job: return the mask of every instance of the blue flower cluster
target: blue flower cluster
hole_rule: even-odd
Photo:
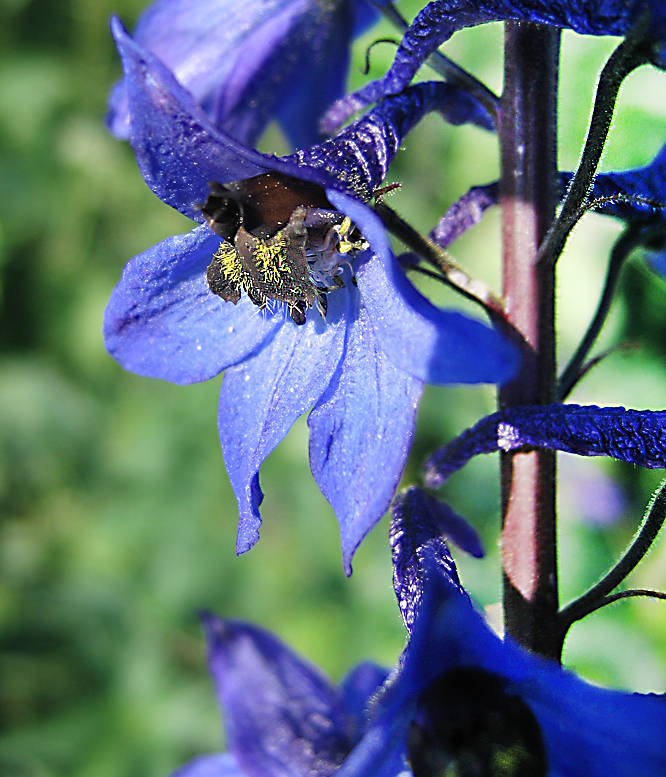
[[[479,537],[463,518],[423,489],[411,488],[395,496],[410,450],[423,384],[505,383],[516,375],[523,353],[496,308],[484,303],[491,324],[436,306],[413,285],[391,244],[381,203],[388,168],[410,130],[432,111],[448,122],[495,130],[495,120],[473,92],[456,82],[412,82],[417,70],[456,30],[493,21],[533,22],[591,35],[626,36],[642,28],[646,62],[666,68],[666,11],[659,0],[510,0],[436,0],[425,5],[408,28],[386,75],[351,95],[344,94],[351,41],[392,4],[357,0],[159,0],[142,15],[132,37],[116,17],[110,24],[125,73],[111,94],[108,126],[115,135],[130,142],[144,180],[159,198],[197,223],[191,232],[166,239],[129,261],[105,311],[104,334],[107,351],[128,371],[181,384],[208,380],[223,372],[218,425],[224,460],[239,507],[237,552],[247,552],[260,537],[260,466],[302,414],[308,414],[311,472],[338,519],[345,572],[361,542],[393,502],[391,534],[395,591],[410,641],[392,673],[370,663],[356,667],[338,688],[269,633],[244,623],[204,615],[210,667],[225,716],[228,753],[198,758],[177,772],[178,777],[283,776],[393,777],[399,775],[666,775],[666,699],[598,689],[490,631],[463,588],[444,538],[476,557],[484,555]],[[666,413],[557,404],[502,409],[429,457],[423,481],[433,489],[478,453],[546,448],[588,456],[611,456],[645,467],[666,468]],[[583,206],[623,220],[637,240],[663,249],[666,206],[666,165],[663,151],[645,168],[597,176]],[[498,200],[498,184],[474,188],[448,211],[433,231],[426,252],[446,247]],[[279,158],[253,147],[271,120],[277,120],[295,151]],[[449,283],[455,274],[438,253]],[[343,129],[337,129],[361,109],[368,110]],[[560,173],[563,195],[573,176]]]

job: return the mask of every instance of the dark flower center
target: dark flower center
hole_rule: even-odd
[[[495,675],[476,668],[458,668],[445,673],[435,680],[419,698],[418,711],[408,737],[408,754],[414,777],[545,777],[548,768],[541,731],[533,713],[521,698],[508,692],[505,681]]]
[[[226,300],[237,304],[243,289],[254,304],[263,309],[270,298],[286,303],[294,323],[305,324],[305,311],[316,304],[323,317],[327,309],[326,294],[341,284],[339,273],[341,264],[348,261],[348,256],[368,246],[349,220],[333,209],[321,186],[274,172],[223,185],[212,182],[211,192],[201,210],[210,228],[223,239],[207,270],[207,279],[211,291]]]

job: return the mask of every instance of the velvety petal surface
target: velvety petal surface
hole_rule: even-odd
[[[241,770],[235,758],[229,753],[219,753],[221,754],[206,755],[195,758],[174,772],[170,777],[246,777],[245,773]]]
[[[433,681],[451,671],[462,667],[483,670],[503,684],[509,694],[519,697],[531,710],[539,725],[545,746],[549,777],[606,777],[610,775],[662,775],[666,767],[666,748],[663,737],[666,726],[666,698],[652,695],[629,694],[592,686],[556,664],[522,650],[508,640],[502,641],[489,629],[454,580],[442,572],[435,549],[426,546],[422,560],[426,574],[425,595],[410,640],[398,670],[376,703],[373,720],[366,734],[337,773],[338,777],[367,777],[387,773],[387,761],[394,758],[413,718],[418,697]],[[441,697],[441,704],[445,708],[448,700]]]
[[[327,389],[315,406],[308,419],[310,430],[310,461],[312,472],[322,492],[333,507],[340,526],[344,570],[350,575],[352,557],[361,541],[387,510],[402,473],[412,441],[417,409],[423,386],[421,381],[396,368],[381,348],[357,289],[349,284],[350,307],[343,358]]]
[[[319,670],[298,656],[274,636],[259,628],[241,622],[220,619],[206,614],[203,618],[207,639],[210,669],[214,679],[220,705],[224,711],[228,747],[247,777],[309,777],[313,775],[327,777],[333,773],[351,746],[347,736],[347,721],[340,694]]]
[[[347,320],[348,295],[342,290],[330,295],[326,322],[313,310],[308,311],[306,324],[299,326],[287,319],[269,343],[253,357],[227,371],[222,382],[218,419],[218,424],[225,465],[239,505],[238,554],[249,550],[259,538],[260,515],[259,509],[263,496],[259,483],[259,469],[264,460],[285,436],[297,418],[312,407],[327,387],[343,353]],[[287,316],[286,310],[282,309],[274,316]]]
[[[542,406],[517,407],[491,414],[432,455],[425,464],[425,482],[431,487],[439,487],[455,471],[461,468],[473,456],[498,450],[509,451],[524,448],[544,448],[572,453],[583,456],[607,456],[648,468],[666,468],[666,411],[640,411],[616,407],[581,406],[566,404],[553,404]]]
[[[372,82],[353,94],[341,99],[326,115],[323,126],[330,133],[355,112],[390,94],[397,94],[409,84],[426,58],[458,30],[489,22],[513,20],[533,22],[571,29],[581,34],[604,35],[626,35],[648,4],[643,0],[521,0],[435,0],[422,9],[406,32],[397,51],[393,65],[382,79]],[[655,34],[663,34],[662,26],[655,27]]]
[[[340,689],[343,699],[345,708],[353,721],[354,739],[359,739],[367,724],[367,709],[369,701],[380,688],[389,674],[388,670],[372,662],[366,661],[354,667],[341,682]]]
[[[393,567],[393,583],[401,614],[407,631],[411,633],[423,596],[423,591],[426,572],[423,566],[423,553],[425,546],[429,547],[441,574],[450,578],[451,585],[460,586],[456,567],[443,537],[437,500],[420,489],[412,487],[402,492],[395,498],[391,510],[391,524],[389,536],[392,553]],[[469,527],[471,535],[476,533]],[[480,545],[477,534],[476,541]]]
[[[236,306],[224,301],[210,291],[206,278],[206,269],[221,240],[204,225],[188,233],[166,239],[134,258],[127,264],[106,308],[103,328],[106,347],[111,355],[126,369],[138,374],[184,384],[202,381],[216,375],[228,366],[241,361],[257,348],[280,323],[280,318],[262,313],[244,296]]]
[[[384,181],[390,164],[406,136],[428,113],[437,112],[447,121],[455,125],[471,123],[488,130],[492,129],[492,120],[481,105],[461,89],[443,82],[428,81],[411,86],[401,94],[384,100],[333,138],[284,158],[285,162],[295,163],[299,169],[326,170],[337,179],[336,189],[345,189],[366,202],[370,199],[374,190]]]
[[[157,0],[140,17],[134,35],[137,42],[161,60],[194,97],[217,126],[248,145],[253,145],[270,119],[276,114],[297,146],[311,145],[319,139],[317,120],[327,106],[343,94],[348,65],[350,40],[377,17],[367,0],[339,0],[332,2],[317,0],[250,0],[241,4],[235,0],[214,0],[205,4],[197,0]],[[124,139],[130,137],[127,86],[123,79],[114,89],[110,101],[109,126],[113,133]]]
[[[382,348],[396,366],[426,382],[439,384],[460,383],[504,382],[510,378],[518,366],[518,356],[513,347],[494,330],[455,311],[441,310],[430,303],[409,281],[393,255],[387,234],[378,216],[362,203],[340,192],[328,191],[328,199],[342,212],[349,216],[370,243],[376,258],[359,265],[356,275],[359,289]]]

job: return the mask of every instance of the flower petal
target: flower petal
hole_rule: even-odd
[[[173,773],[170,777],[246,777],[245,773],[241,770],[235,758],[229,753],[221,753],[196,757]]]
[[[666,727],[666,700],[652,695],[628,694],[593,686],[551,662],[521,649],[508,640],[503,641],[493,634],[465,596],[440,571],[435,558],[430,555],[427,593],[416,623],[412,638],[403,658],[402,675],[387,696],[394,694],[402,700],[418,693],[437,677],[456,667],[476,667],[507,681],[507,691],[526,702],[536,717],[545,743],[550,775],[584,775],[591,777],[620,774],[662,775],[666,767],[666,749],[662,738]]]
[[[287,320],[267,345],[253,357],[227,371],[223,379],[219,409],[219,431],[226,468],[239,505],[238,554],[249,550],[258,539],[261,522],[259,509],[263,496],[259,484],[258,471],[264,460],[285,436],[297,418],[312,407],[327,387],[342,355],[345,335],[347,294],[340,291],[330,294],[326,322],[313,309],[308,312],[306,323],[300,327]]]
[[[351,305],[344,356],[327,390],[319,400],[309,416],[311,468],[316,481],[333,508],[340,526],[343,561],[346,573],[351,575],[351,560],[358,545],[387,509],[399,481],[411,444],[418,402],[422,391],[422,383],[396,368],[381,349],[357,290],[349,286]]]
[[[592,0],[585,2],[566,0],[524,0],[518,3],[513,0],[435,0],[422,9],[406,32],[396,53],[394,63],[384,77],[367,85],[356,92],[340,100],[327,113],[323,122],[324,130],[330,133],[342,124],[355,112],[389,95],[397,94],[409,85],[419,68],[431,54],[457,31],[464,28],[490,22],[514,20],[545,24],[571,29],[581,34],[604,35],[625,35],[638,19],[645,6],[641,0]],[[663,33],[661,26],[655,32]]]
[[[408,280],[393,255],[386,232],[378,216],[365,205],[342,193],[328,190],[327,195],[330,201],[357,225],[372,247],[375,257],[359,267],[356,276],[363,300],[382,348],[399,368],[426,382],[439,384],[458,383],[504,382],[512,376],[518,365],[518,355],[514,348],[494,330],[457,312],[438,309],[427,300]]]
[[[559,450],[583,456],[607,456],[648,468],[666,468],[666,411],[640,411],[616,407],[581,406],[566,404],[520,407],[503,410],[488,416],[432,455],[425,464],[424,477],[426,484],[433,488],[441,486],[450,475],[462,467],[473,456],[498,450],[510,451],[526,447]]]
[[[275,637],[262,629],[237,621],[223,620],[205,613],[203,620],[207,638],[210,669],[216,685],[219,702],[224,712],[228,746],[247,777],[282,777],[286,774],[302,777],[315,774],[327,777],[333,773],[350,747],[347,735],[347,721],[339,693],[319,670],[299,657]]]
[[[243,297],[236,307],[210,292],[206,278],[206,269],[221,240],[203,225],[188,233],[166,239],[134,258],[127,264],[106,308],[104,319],[104,336],[107,350],[125,369],[145,376],[159,378],[181,384],[203,381],[218,374],[228,366],[241,361],[259,346],[280,323],[279,317],[260,314],[247,298]]]
[[[326,4],[296,0],[250,0],[241,4],[233,0],[218,0],[204,4],[197,0],[157,0],[140,17],[134,35],[136,42],[159,58],[196,100],[217,126],[248,145],[253,145],[272,116],[279,115],[290,137],[298,146],[311,145],[320,138],[317,119],[332,102],[343,94],[348,65],[350,40],[378,16],[364,0],[342,0]],[[123,140],[129,138],[129,119],[126,82],[122,80],[112,91],[108,121],[111,131]]]
[[[192,97],[176,80],[171,72],[155,57],[135,42],[127,33],[120,21],[114,16],[111,27],[123,64],[130,112],[130,139],[142,174],[148,185],[163,201],[195,220],[203,220],[196,206],[204,202],[208,194],[210,182],[224,183],[261,174],[270,170],[269,158],[244,146],[216,129]]]
[[[449,207],[429,236],[431,240],[445,250],[450,244],[467,230],[480,222],[486,209],[498,203],[499,195],[499,182],[494,182],[489,185],[473,187]]]
[[[451,585],[461,588],[455,563],[443,538],[432,509],[437,500],[419,489],[411,488],[398,494],[392,506],[391,517],[390,540],[393,564],[393,583],[401,614],[407,630],[410,634],[423,598],[423,591],[426,574],[423,564],[424,548],[428,547],[430,555],[436,560],[440,574],[450,579]]]
[[[367,723],[367,709],[369,700],[374,696],[386,679],[389,673],[386,669],[366,660],[353,668],[346,676],[340,684],[340,690],[343,696],[346,711],[352,716],[355,722],[355,727],[359,738]]]

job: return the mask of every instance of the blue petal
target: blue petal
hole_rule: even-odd
[[[240,768],[235,758],[229,753],[218,754],[201,756],[193,759],[171,775],[171,777],[248,777]]]
[[[316,120],[328,105],[343,94],[348,65],[350,39],[377,17],[364,0],[342,0],[324,5],[318,2],[252,0],[242,3],[232,0],[218,0],[203,4],[198,0],[156,0],[139,19],[134,36],[137,42],[161,60],[196,100],[217,126],[248,145],[253,145],[270,119],[279,112],[290,137],[300,145],[310,145],[320,138]],[[109,126],[113,133],[124,139],[130,137],[126,81],[115,86],[110,102]]]
[[[499,182],[494,182],[484,186],[473,187],[449,207],[429,236],[434,243],[445,249],[456,239],[467,230],[480,222],[486,209],[497,204],[499,196]]]
[[[207,639],[210,669],[216,685],[219,702],[224,714],[228,746],[247,777],[282,777],[286,774],[327,777],[333,773],[351,746],[347,736],[347,720],[339,693],[319,670],[299,657],[275,637],[262,629],[237,621],[222,620],[211,615],[203,615]]]
[[[393,583],[401,614],[407,631],[411,633],[415,619],[423,598],[423,591],[426,572],[423,566],[424,549],[428,548],[430,553],[436,560],[440,574],[449,578],[451,585],[457,586],[461,589],[456,567],[441,533],[439,504],[436,499],[417,488],[409,488],[398,495],[394,501],[391,510],[390,542],[393,562]]]
[[[124,368],[138,374],[184,384],[202,381],[216,375],[228,366],[243,360],[263,342],[279,323],[279,318],[260,314],[244,295],[236,307],[210,292],[206,278],[206,269],[221,240],[206,227],[201,226],[188,233],[166,239],[134,258],[126,265],[121,279],[112,294],[104,315],[104,336],[107,350]]]
[[[386,679],[389,673],[386,669],[368,661],[360,664],[353,668],[341,682],[340,687],[346,710],[353,720],[354,742],[361,736],[367,724],[367,710],[369,702],[379,689]]]
[[[456,383],[504,382],[514,374],[518,364],[518,355],[514,348],[494,330],[457,312],[440,310],[430,303],[408,280],[393,256],[385,229],[376,214],[363,204],[340,192],[327,191],[328,198],[339,210],[349,216],[370,243],[376,257],[358,268],[356,276],[363,300],[382,347],[396,366],[426,382],[439,384]]]
[[[585,2],[566,0],[529,0],[519,3],[511,0],[436,0],[421,10],[405,34],[397,51],[393,65],[382,79],[372,82],[353,94],[343,98],[327,113],[323,125],[327,132],[332,132],[354,113],[386,96],[399,93],[409,84],[428,56],[460,29],[489,22],[510,20],[527,21],[571,29],[581,34],[604,35],[624,35],[631,29],[645,7],[644,0],[592,0]],[[660,27],[655,29],[655,34],[663,32]]]
[[[442,575],[435,552],[426,547],[423,558],[427,571],[426,594],[409,643],[396,674],[388,682],[374,709],[374,718],[365,736],[346,760],[336,777],[369,777],[390,772],[401,740],[406,736],[418,697],[436,678],[457,667],[479,668],[506,682],[508,693],[518,696],[531,708],[540,727],[546,750],[549,777],[606,777],[610,775],[645,775],[653,777],[666,773],[666,750],[663,733],[666,729],[666,700],[652,695],[627,694],[592,686],[555,664],[520,649],[509,640],[503,641],[490,631],[464,594],[448,575]],[[442,698],[444,708],[448,699]]]
[[[648,468],[666,468],[666,411],[640,411],[616,407],[581,406],[566,404],[553,404],[542,406],[518,407],[500,411],[488,416],[432,455],[425,464],[424,481],[432,488],[441,486],[449,476],[474,456],[499,450],[510,451],[526,447],[543,448],[568,452],[583,456],[607,456]]]
[[[365,309],[360,303],[358,291],[351,285],[349,289],[352,306],[349,316],[344,356],[329,386],[309,416],[311,470],[322,492],[333,507],[340,526],[343,561],[346,573],[351,575],[351,560],[358,545],[387,509],[401,476],[413,435],[417,406],[422,390],[422,382],[397,369],[381,350]]]
[[[385,707],[387,713],[396,700],[402,704],[419,693],[438,676],[455,667],[476,667],[508,680],[508,691],[523,699],[533,711],[541,728],[549,764],[549,775],[559,776],[584,774],[588,777],[605,777],[610,774],[658,776],[666,773],[666,751],[663,734],[666,729],[666,701],[657,697],[622,693],[593,686],[551,662],[524,651],[508,640],[503,641],[490,631],[466,597],[440,573],[435,561],[431,559],[427,595],[416,623],[412,638],[403,658],[401,676],[387,695]]]
[[[295,163],[299,169],[326,170],[336,181],[334,188],[350,191],[364,201],[370,200],[374,191],[385,179],[389,166],[407,134],[430,112],[437,112],[453,124],[474,123],[486,129],[492,129],[492,121],[486,111],[475,99],[451,84],[429,81],[412,86],[401,94],[383,101],[331,139],[287,157],[282,161]]]
[[[314,310],[309,311],[306,323],[300,327],[287,320],[269,343],[253,357],[226,372],[223,380],[219,408],[219,431],[226,468],[239,505],[238,554],[249,550],[258,539],[261,520],[258,509],[263,497],[259,484],[258,471],[264,460],[285,436],[297,418],[312,407],[327,387],[342,355],[345,334],[347,294],[341,291],[329,295],[329,308],[325,323]]]
[[[215,129],[189,92],[185,90],[159,60],[136,43],[127,33],[119,20],[114,16],[111,27],[124,67],[130,114],[130,138],[141,172],[150,188],[165,202],[195,220],[203,220],[195,207],[206,200],[211,180],[222,183],[254,176],[269,171],[268,158],[249,149]]]

